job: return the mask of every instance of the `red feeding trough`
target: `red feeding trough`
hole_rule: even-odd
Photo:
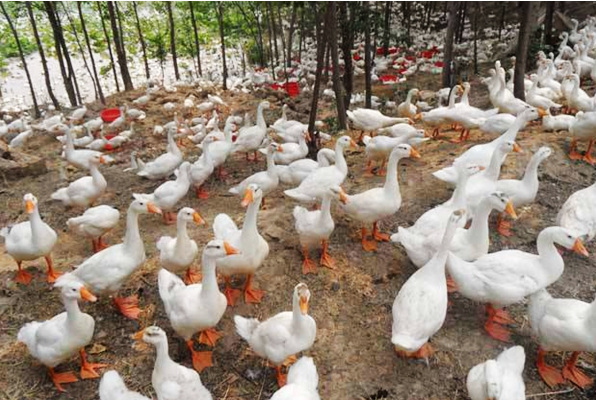
[[[103,121],[107,123],[113,122],[115,120],[120,117],[121,113],[119,108],[108,108],[110,109],[105,109],[101,111],[100,115]]]
[[[286,91],[290,97],[294,97],[298,95],[300,91],[299,88],[298,82],[288,82],[286,85]]]

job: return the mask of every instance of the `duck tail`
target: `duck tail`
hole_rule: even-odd
[[[117,398],[121,395],[128,392],[128,391],[124,382],[117,371],[112,370],[104,373],[100,382],[99,387],[99,394],[100,400],[109,400]]]
[[[67,188],[60,188],[55,192],[51,194],[51,198],[54,200],[62,201],[64,202],[68,200]]]
[[[39,328],[43,324],[40,322],[34,321],[26,324],[20,329],[17,336],[17,340],[22,343],[26,345],[30,351],[35,347],[35,340],[36,334]]]
[[[312,358],[303,355],[289,370],[287,381],[288,384],[298,384],[301,386],[306,387],[315,392],[317,388],[319,379],[316,367]]]
[[[248,342],[256,329],[260,323],[259,319],[251,318],[245,318],[241,316],[235,315],[234,320],[235,324],[237,333],[245,340]]]

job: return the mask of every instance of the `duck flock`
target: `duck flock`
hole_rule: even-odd
[[[339,269],[341,264],[330,254],[337,217],[346,216],[360,225],[362,252],[375,252],[382,241],[396,243],[396,251],[404,251],[418,270],[400,287],[392,307],[393,329],[386,334],[398,357],[428,360],[435,351],[429,340],[442,328],[448,309],[448,292],[458,291],[463,297],[486,305],[485,332],[496,340],[511,343],[510,325],[514,323],[505,308],[528,299],[527,315],[539,346],[535,369],[551,388],[568,381],[581,388],[588,388],[594,381],[576,365],[582,352],[596,352],[596,302],[551,297],[547,289],[565,273],[565,249],[589,256],[584,244],[596,236],[596,185],[580,188],[565,201],[552,225],[536,233],[537,254],[509,248],[489,253],[490,215],[497,210],[496,231],[508,237],[518,208],[532,205],[539,190],[538,168],[554,151],[545,145],[534,152],[521,179],[500,179],[501,167],[509,153],[523,151],[516,141],[517,134],[538,119],[544,131],[567,131],[571,138],[569,159],[594,164],[591,152],[596,136],[596,101],[581,88],[582,79],[596,80],[596,19],[590,17],[582,29],[566,33],[556,55],[539,53],[536,73],[525,80],[526,101],[516,99],[499,60],[484,80],[494,109],[483,110],[469,104],[470,83],[441,90],[436,96],[448,98],[448,105],[430,109],[427,103],[416,104],[419,89],[410,90],[405,101],[394,105],[391,117],[373,109],[357,108],[347,112],[351,125],[361,136],[317,134],[318,140],[330,146],[318,149],[317,160],[306,158],[314,140],[304,122],[288,119],[284,104],[281,118],[268,125],[265,115],[272,106],[266,99],[258,104],[255,124],[249,115],[237,116],[227,98],[211,94],[203,101],[190,94],[182,104],[165,103],[161,113],[173,116],[173,122],[153,128],[152,136],[167,137],[166,152],[147,162],[134,151],[130,152],[131,166],[122,172],[156,182],[152,193],[135,193],[125,214],[126,233],[122,242],[108,246],[102,237],[122,222],[119,210],[100,202],[109,184],[101,172],[104,164],[114,163],[113,150],[133,150],[127,143],[138,134],[134,122],[144,119],[164,88],[148,83],[146,94],[119,108],[119,117],[108,123],[83,106],[65,119],[61,113],[30,126],[23,117],[0,127],[0,136],[14,134],[9,149],[25,148],[27,137],[40,130],[62,141],[64,163],[89,174],[55,190],[50,198],[81,214],[67,220],[69,230],[92,243],[93,254],[69,272],[55,270],[50,254],[60,237],[40,216],[38,199],[31,193],[24,194],[23,205],[29,220],[2,229],[6,251],[18,266],[14,281],[26,287],[33,280],[23,263],[45,257],[48,282],[60,290],[65,311],[46,321],[26,323],[18,332],[18,341],[24,343],[32,357],[46,366],[57,391],[79,379],[74,372],[58,372],[59,366],[79,354],[81,361],[80,379],[96,379],[107,365],[90,362],[84,349],[94,341],[95,319],[81,310],[79,303],[109,296],[122,316],[137,320],[142,313],[136,296],[118,296],[120,289],[146,261],[145,244],[139,230],[140,214],[161,214],[164,224],[176,224],[176,237],[162,236],[156,243],[161,268],[157,274],[157,288],[173,333],[187,343],[193,368],[188,368],[171,360],[165,330],[150,325],[133,335],[135,339],[152,345],[157,349],[151,383],[158,399],[213,399],[208,387],[203,386],[199,373],[213,364],[212,351],[199,351],[195,347],[214,348],[224,332],[217,332],[218,323],[239,301],[250,304],[268,301],[264,291],[259,289],[259,270],[269,256],[269,245],[258,229],[257,220],[268,195],[281,191],[296,204],[292,213],[303,259],[302,274],[317,274],[318,268]],[[255,353],[273,365],[279,387],[272,400],[319,400],[317,371],[313,357],[295,357],[314,346],[318,326],[308,310],[312,293],[305,283],[298,283],[290,295],[293,309],[263,319],[234,315],[236,332]],[[448,166],[434,172],[433,177],[455,188],[449,200],[425,211],[411,226],[400,226],[393,235],[380,231],[379,222],[398,213],[402,202],[398,179],[398,165],[402,159],[423,157],[425,142],[441,138],[441,128],[455,126],[461,133],[449,141],[464,143],[474,128],[493,140],[469,147]],[[213,240],[198,244],[187,232],[188,224],[207,224],[198,211],[185,205],[191,187],[200,201],[212,202],[205,183],[218,179],[226,182],[226,161],[236,153],[252,163],[265,156],[266,168],[228,187],[246,211],[241,228],[227,213],[218,214],[212,222]],[[468,395],[474,400],[514,400],[526,398],[523,377],[525,354],[523,346],[512,346],[494,358],[473,367],[467,377]],[[359,141],[366,155],[365,175],[385,175],[385,184],[357,193],[347,193],[342,187],[348,175],[347,150],[357,148]],[[131,400],[148,398],[127,389],[117,370],[101,374],[99,393],[101,400]],[[572,352],[562,367],[546,364],[545,353],[553,351]],[[184,142],[196,145],[202,155],[192,164],[180,148]],[[256,73],[249,73],[238,85],[256,90],[266,82],[255,82]],[[389,64],[396,57],[392,55],[376,60]],[[332,213],[334,203],[344,212],[339,216]],[[238,276],[245,277],[242,287],[235,286]],[[578,151],[578,144],[588,143],[583,154]],[[195,268],[200,251],[200,269]]]

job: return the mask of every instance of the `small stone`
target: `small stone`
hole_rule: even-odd
[[[331,290],[335,292],[339,291],[340,287],[340,285],[338,281],[334,281],[331,286]]]

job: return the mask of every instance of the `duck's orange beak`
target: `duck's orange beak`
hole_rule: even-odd
[[[143,338],[144,333],[145,329],[143,329],[139,331],[132,335],[132,337],[134,340],[141,341]]]
[[[419,152],[415,149],[412,147],[410,151],[409,157],[412,158],[418,159],[422,157],[421,156]]]
[[[516,143],[514,143],[513,146],[513,151],[517,153],[523,153],[523,151],[521,147]]]
[[[102,156],[101,155],[99,159],[100,163],[101,164],[105,164],[106,162],[105,158]]]
[[[586,256],[586,257],[590,255],[589,254],[582,241],[580,238],[577,238],[572,248],[572,250],[579,254]]]
[[[33,201],[31,200],[26,200],[25,205],[26,212],[29,214],[33,213],[35,209],[35,205]]]
[[[343,204],[347,204],[348,200],[348,196],[347,195],[343,190],[341,187],[340,190],[339,196],[340,200]]]
[[[423,114],[419,113],[415,115],[413,119],[414,121],[418,121],[421,120],[422,116],[422,115]]]
[[[199,225],[202,225],[206,223],[205,221],[198,212],[194,212],[193,215],[193,221]]]
[[[245,207],[252,203],[254,201],[253,192],[251,189],[246,189],[244,196],[241,203],[242,206]]]
[[[486,167],[482,166],[477,167],[479,168],[479,171],[482,171],[486,169]]]
[[[357,149],[358,146],[357,146],[356,142],[352,139],[350,139],[350,147],[353,149]]]
[[[538,115],[541,117],[543,117],[549,114],[543,109],[541,108],[536,109],[538,110]]]
[[[301,296],[299,302],[300,309],[302,314],[305,315],[308,313],[309,301],[307,297],[305,296]]]
[[[517,219],[517,215],[515,211],[514,206],[511,200],[509,200],[506,205],[505,210],[505,212],[509,215],[514,219]]]
[[[93,302],[97,301],[97,297],[92,294],[87,288],[83,286],[83,287],[80,288],[80,292],[81,298],[87,301]]]
[[[162,213],[161,209],[160,209],[151,202],[148,202],[147,205],[147,209],[149,212],[150,213],[162,214]]]
[[[241,253],[239,251],[239,250],[234,247],[228,243],[229,242],[224,241],[224,247],[226,251],[226,255],[232,255]]]
[[[280,145],[278,145],[276,149],[277,152],[283,152],[283,147]]]

